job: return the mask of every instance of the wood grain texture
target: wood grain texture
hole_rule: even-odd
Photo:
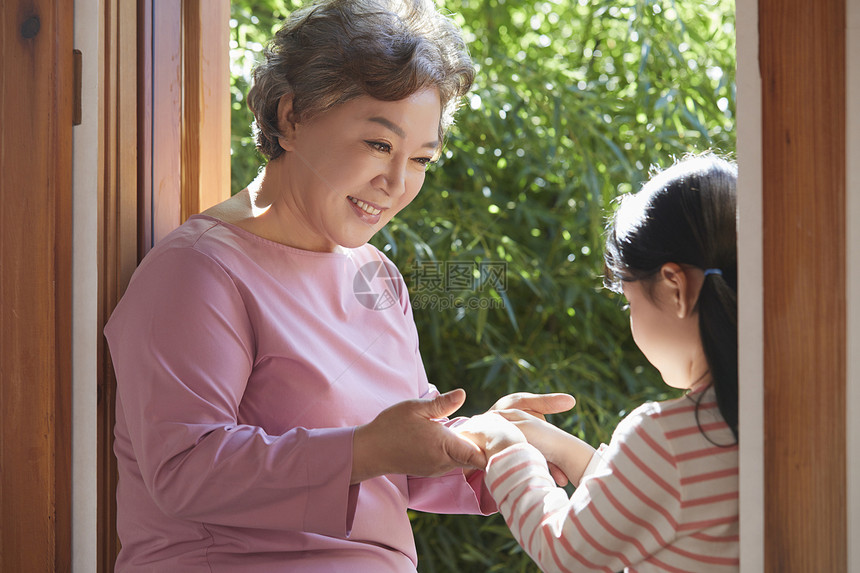
[[[72,3],[59,0],[8,0],[0,3],[0,228],[0,460],[0,571],[69,571],[71,566],[71,235],[73,86]]]
[[[122,0],[109,0],[102,5],[101,22],[102,85],[99,155],[99,277],[98,308],[99,332],[103,328],[125,289],[138,262],[138,159],[138,7]],[[99,362],[98,375],[98,410],[97,489],[98,493],[97,538],[97,573],[111,573],[120,546],[116,531],[116,491],[117,475],[116,460],[113,454],[113,429],[115,422],[115,404],[116,382],[105,338],[100,335],[98,345]]]
[[[183,0],[183,40],[184,44],[183,85],[184,101],[182,123],[182,220],[228,198],[230,194],[230,125],[229,28],[230,0]]]
[[[183,99],[182,70],[182,0],[159,0],[154,2],[152,55],[153,107],[152,164],[153,168],[152,191],[152,245],[156,244],[180,224],[181,204],[181,124]]]
[[[183,95],[182,76],[182,0],[141,0],[142,12],[139,16],[143,25],[144,42],[141,46],[139,83],[143,129],[141,151],[144,184],[140,186],[141,230],[140,259],[158,242],[181,223],[181,134]]]
[[[153,35],[152,6],[153,0],[138,0],[137,5],[138,48],[137,75],[138,104],[137,108],[138,120],[137,127],[138,150],[138,259],[142,259],[152,244],[152,183],[153,179],[152,148],[153,126],[152,49]]]
[[[763,193],[765,453],[765,567],[768,572],[846,571],[845,390],[846,381],[845,218],[845,0],[759,0],[759,13],[763,124]]]
[[[135,4],[119,0],[107,0],[103,6],[103,93],[101,145],[101,226],[99,240],[101,255],[99,305],[100,322],[103,327],[123,293],[137,265],[154,244],[188,216],[229,197],[229,0],[141,0]],[[116,380],[104,338],[100,339],[99,410],[99,517],[99,573],[112,572],[119,545],[116,533],[116,461],[112,453]]]

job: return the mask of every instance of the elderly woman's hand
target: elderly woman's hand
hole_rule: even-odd
[[[487,458],[476,445],[440,423],[438,419],[448,417],[461,406],[465,399],[465,392],[459,389],[440,395],[433,399],[418,399],[401,402],[384,410],[371,422],[356,429],[353,440],[353,464],[351,480],[353,484],[384,474],[405,474],[417,476],[434,476],[444,474],[455,468],[485,468]]]

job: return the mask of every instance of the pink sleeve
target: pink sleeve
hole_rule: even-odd
[[[409,508],[424,512],[448,514],[474,514],[489,515],[498,511],[496,504],[484,482],[484,471],[473,472],[467,480],[462,470],[458,469],[443,476],[427,478],[408,476]],[[428,384],[428,392],[420,398],[432,398],[440,394],[433,384]],[[444,422],[448,426],[453,428],[468,418],[455,418]]]
[[[119,415],[125,420],[133,456],[146,487],[156,504],[170,516],[222,525],[304,531],[343,537],[349,533],[359,485],[350,487],[353,428],[311,429],[295,428],[282,435],[268,435],[259,427],[238,423],[238,410],[255,357],[255,336],[241,297],[229,275],[213,260],[191,248],[165,250],[152,260],[147,259],[138,271],[105,330],[117,375]]]
[[[473,472],[468,479],[464,476],[463,471],[458,469],[443,476],[428,478],[424,478],[409,476],[408,480],[410,501],[409,508],[425,512],[447,514],[471,514],[490,515],[497,511],[496,504],[484,483],[484,471]]]

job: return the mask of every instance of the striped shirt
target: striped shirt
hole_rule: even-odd
[[[733,444],[734,438],[719,413],[711,390],[702,399],[697,420],[693,396],[642,405],[620,422],[608,446],[601,446],[572,496],[556,486],[547,469],[545,460],[534,446],[519,443],[499,453],[490,459],[486,481],[515,537],[543,571],[664,572],[727,572],[739,569],[738,504],[738,447],[718,447],[703,436],[700,426],[715,444]]]

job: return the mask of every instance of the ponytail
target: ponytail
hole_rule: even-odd
[[[732,432],[736,440],[738,439],[738,341],[737,318],[737,299],[736,286],[732,287],[722,276],[712,275],[705,278],[698,300],[699,330],[705,355],[710,371],[719,411]]]

